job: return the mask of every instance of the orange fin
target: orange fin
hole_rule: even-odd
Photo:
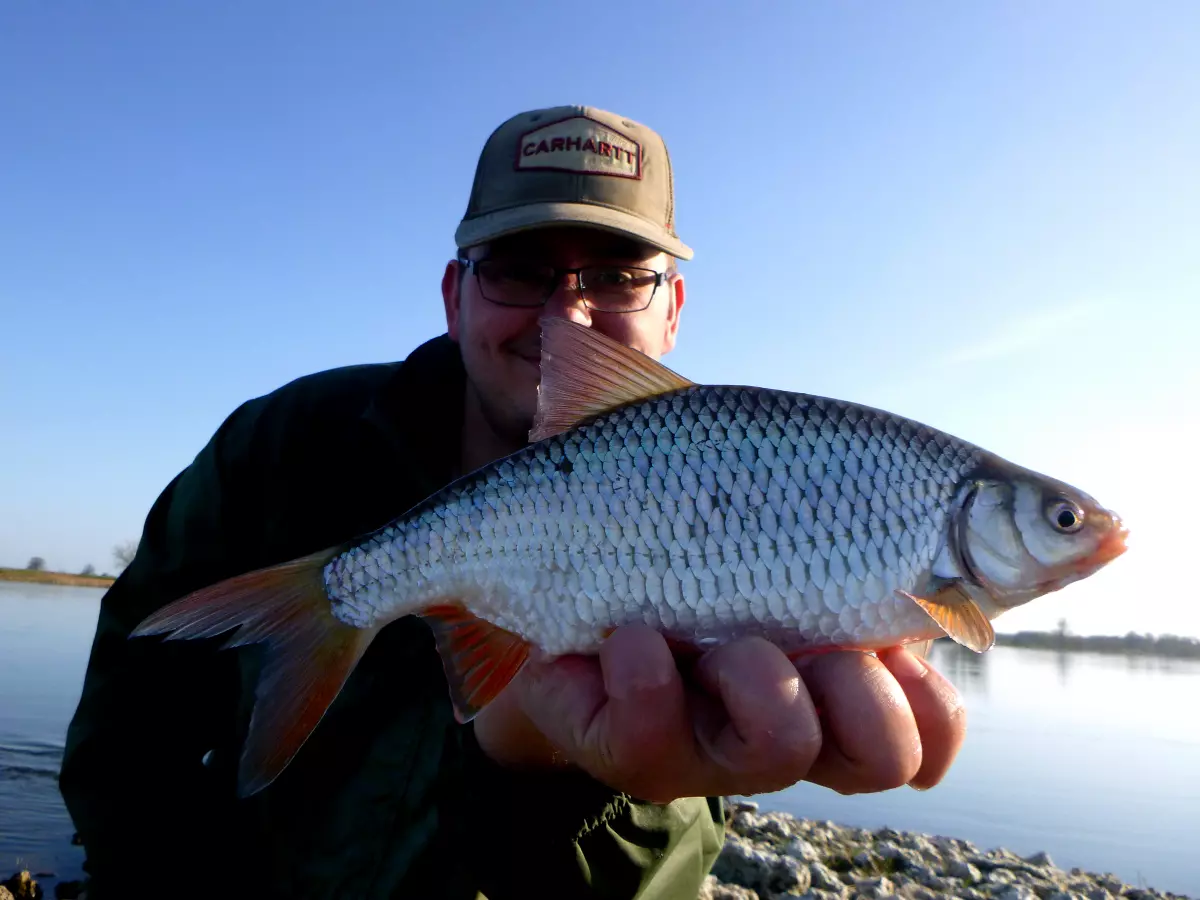
[[[130,637],[166,633],[168,640],[211,637],[238,628],[223,647],[233,647],[262,642],[266,648],[248,733],[239,766],[239,792],[244,798],[265,788],[285,769],[323,717],[378,630],[358,629],[334,618],[322,575],[323,566],[338,552],[330,550],[228,579],[179,599],[148,617],[134,629]]]
[[[909,652],[921,658],[927,658],[933,644],[933,640],[925,640],[923,641],[913,642],[905,645],[905,649]]]
[[[477,617],[460,605],[452,603],[427,608],[420,613],[432,629],[443,664],[456,717],[460,723],[469,722],[507,686],[522,668],[529,656],[531,645],[519,636]]]
[[[680,376],[649,356],[611,339],[591,328],[577,324],[567,319],[554,317],[542,319],[541,378],[538,393],[538,407],[529,439],[535,442],[562,432],[608,410],[660,394],[693,386],[692,382]]]
[[[952,639],[976,652],[985,652],[993,646],[995,639],[993,627],[988,619],[960,584],[953,582],[942,587],[929,598],[919,597],[898,589],[896,593],[917,603]]]

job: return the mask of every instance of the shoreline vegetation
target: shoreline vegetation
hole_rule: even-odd
[[[24,569],[0,567],[0,581],[49,584],[68,586],[93,587],[107,588],[114,583],[115,577],[99,575],[85,575],[46,571],[37,569]]]
[[[1013,634],[996,633],[996,646],[1004,646],[1065,652],[1089,652],[1116,655],[1147,656],[1194,659],[1200,659],[1200,639],[1185,636],[1140,634],[1131,632],[1121,636],[1076,635],[1061,630],[1050,632],[1021,631]]]

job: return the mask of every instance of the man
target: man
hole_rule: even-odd
[[[686,295],[674,261],[692,256],[675,232],[671,165],[662,138],[644,125],[598,109],[567,107],[518,114],[491,134],[481,153],[466,214],[456,235],[460,256],[447,264],[441,285],[448,330],[398,364],[353,367],[305,377],[236,410],[151,508],[136,558],[104,598],[83,695],[68,735],[60,786],[87,850],[92,900],[140,893],[270,897],[694,897],[724,839],[719,796],[777,790],[804,778],[846,793],[937,784],[962,743],[964,724],[953,688],[907,652],[825,654],[797,667],[765,641],[745,640],[711,651],[693,666],[677,665],[661,636],[643,627],[618,629],[596,657],[532,665],[469,726],[457,725],[428,627],[413,617],[394,622],[376,638],[316,731],[275,783],[244,801],[236,798],[236,770],[260,661],[254,649],[217,652],[222,639],[171,642],[127,637],[144,616],[190,591],[235,574],[303,555],[380,526],[456,477],[524,445],[536,406],[541,316],[566,316],[658,358],[674,347]],[[641,302],[618,308],[605,300],[606,287],[638,267]]]

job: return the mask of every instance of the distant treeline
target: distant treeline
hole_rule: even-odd
[[[1014,634],[996,634],[996,645],[1067,651],[1082,651],[1119,654],[1157,656],[1181,658],[1200,658],[1200,639],[1173,635],[1159,635],[1128,633],[1123,636],[1086,636],[1073,634],[1061,630],[1050,632],[1021,631]]]

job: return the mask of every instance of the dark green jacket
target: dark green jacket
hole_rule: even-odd
[[[148,513],[137,556],[104,597],[81,700],[68,732],[60,789],[85,845],[93,900],[140,895],[355,898],[595,897],[693,898],[723,843],[723,816],[717,798],[698,798],[664,806],[637,802],[581,775],[512,773],[493,764],[478,750],[471,727],[455,723],[429,628],[412,616],[382,630],[320,725],[287,770],[266,790],[244,801],[235,796],[235,776],[258,664],[258,649],[217,650],[226,637],[197,641],[128,640],[129,631],[147,614],[188,592],[238,573],[297,557],[377,528],[451,480],[459,453],[464,375],[457,347],[443,335],[418,348],[404,363],[351,367],[308,376],[238,407],[185,470],[170,483]]]

